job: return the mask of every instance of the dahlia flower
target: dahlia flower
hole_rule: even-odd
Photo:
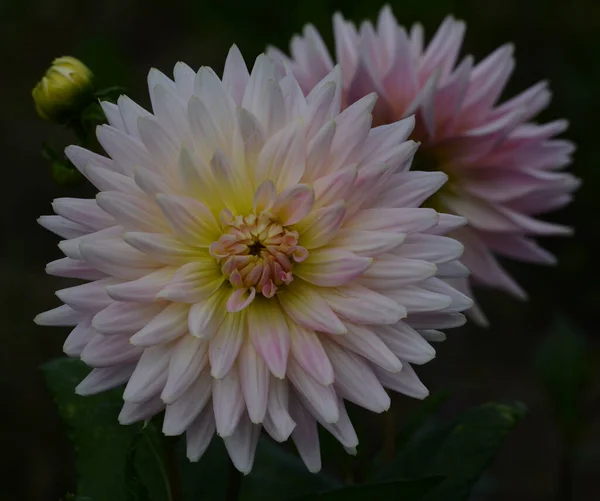
[[[446,172],[450,181],[426,203],[431,207],[468,218],[468,225],[451,234],[465,245],[462,261],[469,269],[474,283],[501,289],[520,298],[526,298],[525,292],[497,261],[495,254],[523,261],[545,264],[555,264],[555,257],[536,244],[532,237],[571,234],[570,228],[538,220],[538,214],[562,207],[570,202],[579,180],[559,170],[569,164],[574,145],[569,141],[553,138],[567,128],[567,121],[559,120],[541,125],[529,121],[548,104],[551,96],[546,82],[541,82],[508,101],[497,103],[515,65],[512,44],[502,46],[476,65],[470,55],[457,62],[465,24],[450,17],[446,18],[429,44],[424,46],[423,26],[415,24],[408,33],[398,24],[389,7],[383,7],[376,26],[364,21],[359,30],[337,13],[333,19],[336,57],[341,68],[343,85],[342,108],[350,106],[372,91],[380,95],[373,113],[375,124],[388,124],[415,113],[416,123],[412,138],[422,143],[415,158],[414,170]],[[305,94],[309,93],[335,64],[317,31],[309,24],[301,36],[294,37],[291,43],[292,60],[276,49],[269,48],[270,55],[289,64]],[[470,295],[466,278],[461,287]],[[471,311],[484,323],[481,311]]]
[[[69,159],[100,190],[95,200],[64,198],[53,201],[55,215],[41,217],[40,224],[64,238],[59,245],[66,257],[48,264],[47,273],[90,281],[56,292],[64,304],[35,318],[38,324],[75,326],[64,345],[65,352],[94,368],[76,390],[84,396],[126,383],[119,421],[124,424],[147,419],[165,409],[163,432],[168,435],[186,434],[188,458],[198,460],[215,432],[222,437],[233,463],[242,472],[250,471],[262,427],[278,442],[291,436],[310,471],[321,468],[317,424],[324,426],[352,453],[359,442],[345,409],[345,399],[378,413],[387,410],[391,402],[385,388],[422,399],[428,393],[411,366],[431,360],[436,353],[428,341],[444,339],[439,329],[460,325],[471,300],[448,283],[466,271],[458,262],[463,245],[443,235],[464,223],[464,219],[418,206],[445,182],[445,174],[408,171],[417,144],[406,139],[415,124],[412,118],[370,129],[376,95],[370,94],[340,113],[341,72],[334,67],[305,98],[293,74],[282,72],[270,57],[259,55],[250,75],[236,46],[228,54],[222,80],[208,67],[196,72],[181,62],[174,67],[174,82],[154,68],[148,75],[153,115],[123,95],[116,104],[102,103],[110,125],[99,126],[96,135],[108,158],[73,145],[66,150]]]

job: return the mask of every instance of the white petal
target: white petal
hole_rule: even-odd
[[[95,313],[109,306],[113,301],[106,292],[106,286],[115,282],[109,278],[108,280],[101,280],[87,283],[66,289],[56,291],[56,294],[63,302],[76,309],[86,311],[91,313]]]
[[[244,60],[237,46],[234,43],[229,52],[225,64],[223,75],[223,85],[229,94],[238,106],[241,105],[243,97],[249,78],[249,74]]]
[[[300,242],[302,246],[309,250],[324,246],[336,237],[346,213],[346,203],[342,200],[316,210],[302,223],[299,229],[301,236]]]
[[[100,104],[109,124],[113,127],[117,128],[121,131],[126,132],[126,129],[119,110],[119,107],[113,103],[106,101],[101,101]]]
[[[118,418],[119,423],[123,425],[128,425],[140,421],[149,419],[163,410],[165,406],[160,398],[154,397],[142,403],[125,402]]]
[[[128,97],[124,95],[119,97],[117,102],[127,133],[139,140],[141,140],[138,128],[138,119],[143,116],[150,116],[150,113],[136,103]]]
[[[280,308],[277,304],[273,304],[267,299],[257,298],[250,306],[248,310],[248,329],[251,341],[257,352],[265,362],[271,372],[275,377],[282,378],[285,376],[290,345],[290,336],[288,326],[286,322],[285,317]]]
[[[334,383],[334,373],[333,368],[328,358],[316,333],[295,325],[296,324],[290,321],[291,353],[296,362],[311,376],[318,382],[326,386]]]
[[[245,474],[250,473],[253,465],[256,448],[257,446],[261,428],[260,426],[252,423],[246,415],[242,415],[238,425],[235,430],[231,435],[224,437],[225,446],[234,465],[239,471]]]
[[[393,374],[376,367],[374,369],[380,381],[385,387],[397,392],[419,399],[425,399],[430,393],[420,380],[412,368],[409,363],[405,363],[401,371]]]
[[[115,226],[108,228],[67,240],[60,241],[58,245],[62,252],[68,257],[75,259],[84,259],[82,255],[80,247],[82,243],[95,241],[100,242],[112,241],[111,244],[114,244],[116,240],[120,240],[122,235],[123,230],[121,226]],[[116,245],[120,245],[118,241]]]
[[[238,362],[239,376],[249,418],[254,423],[261,423],[265,416],[267,409],[269,381],[269,371],[264,361],[256,352],[251,342],[246,341],[239,352]]]
[[[289,393],[287,380],[270,377],[267,413],[263,422],[264,428],[275,441],[282,442],[287,440],[295,427],[295,423],[291,417],[288,409]]]
[[[224,279],[222,274],[220,274],[213,260],[197,258],[197,259],[184,265],[177,270],[170,281],[159,293],[156,297],[174,301],[192,303],[200,302],[209,297],[217,291],[221,285]]]
[[[201,373],[209,375],[208,371],[203,371],[208,362],[207,353],[208,346],[206,342],[197,339],[187,334],[179,340],[172,350],[168,371],[167,382],[161,394],[162,400],[168,404],[172,404],[179,399],[198,378]]]
[[[142,117],[138,119],[138,127],[142,141],[148,152],[151,160],[146,163],[140,164],[148,167],[163,173],[168,172],[177,161],[180,145],[175,143],[171,137],[154,117]]]
[[[407,208],[383,208],[381,209],[368,209],[361,211],[348,223],[348,227],[359,230],[384,231],[407,233],[416,233],[424,231],[436,225],[438,220],[438,215],[433,209],[419,208],[415,209]]]
[[[162,430],[165,435],[170,436],[180,435],[189,427],[200,413],[204,411],[211,396],[212,390],[212,378],[208,372],[203,372],[199,377],[195,379],[182,395],[178,397],[176,401],[166,407]],[[209,405],[209,410],[212,415],[212,409]]]
[[[347,324],[348,328],[348,333],[342,336],[336,336],[333,341],[361,356],[384,369],[390,372],[397,372],[401,370],[402,366],[401,362],[393,351],[389,349],[379,336],[381,326],[371,328],[352,324]]]
[[[180,337],[188,331],[187,321],[189,312],[189,305],[185,304],[171,303],[153,318],[140,330],[129,339],[131,343],[138,346],[147,347],[157,344],[163,344],[174,340]]]
[[[205,67],[201,67],[196,76],[195,85],[195,95],[198,96],[205,105],[215,125],[222,133],[226,137],[233,129],[235,104],[232,98],[226,91],[225,87],[211,68]]]
[[[202,456],[210,444],[215,431],[215,423],[214,414],[212,410],[212,406],[206,406],[202,412],[188,428],[186,432],[186,440],[187,442],[186,455],[189,460],[193,462],[198,461]]]
[[[297,286],[296,281],[289,285],[283,293],[277,296],[280,304],[288,315],[296,322],[300,325],[310,330],[339,334],[347,332],[346,328],[332,310],[322,296],[314,290],[310,290],[305,286]]]
[[[97,204],[95,200],[91,199],[63,198],[58,198],[53,201],[52,206],[55,212],[59,215],[88,228],[93,231],[97,231],[116,224],[114,218],[100,208]]]
[[[287,125],[268,139],[260,153],[254,173],[256,184],[260,184],[266,180],[273,180],[279,192],[287,187],[297,184],[302,177],[305,167],[305,156],[303,124],[298,119]]]
[[[125,193],[115,192],[103,192],[96,195],[97,204],[104,210],[115,218],[118,223],[122,225],[127,229],[142,231],[160,232],[168,228],[162,220],[160,211],[145,200],[139,197]]]
[[[466,323],[466,319],[464,315],[459,313],[425,313],[423,314],[411,314],[406,321],[410,326],[416,329],[443,329],[459,327]]]
[[[282,191],[280,195],[278,196],[272,209],[273,214],[277,217],[281,225],[292,225],[297,223],[306,217],[313,207],[315,196],[313,189],[308,185],[301,184],[290,186]]]
[[[111,367],[93,369],[87,377],[79,383],[75,389],[76,394],[84,396],[91,395],[109,390],[121,385],[127,382],[135,369],[135,364],[122,365]]]
[[[37,221],[41,226],[63,238],[70,239],[77,238],[90,232],[89,228],[69,220],[61,216],[53,215],[39,217]]]
[[[306,373],[303,368],[292,359],[289,362],[287,375],[297,392],[305,398],[312,406],[318,414],[326,422],[335,423],[339,418],[339,412],[336,394],[332,385],[326,386],[319,383]]]
[[[364,324],[392,324],[397,322],[407,314],[406,309],[398,303],[382,294],[376,292],[357,284],[353,284],[341,287],[326,289],[321,289],[321,294],[335,313],[353,322]]]
[[[418,259],[431,262],[437,264],[453,261],[460,258],[464,250],[464,246],[456,240],[443,236],[423,234],[414,234],[408,236],[403,244],[394,250],[394,254],[398,256],[410,259]]]
[[[392,290],[405,285],[422,281],[436,275],[437,269],[436,265],[427,261],[413,259],[409,259],[398,257],[392,254],[385,254],[375,258],[371,267],[364,272],[360,279],[361,284],[379,290]]]
[[[434,348],[416,331],[404,322],[400,322],[394,326],[383,326],[379,328],[378,333],[380,337],[394,354],[399,358],[408,362],[418,364],[423,364],[429,362],[434,358],[436,353]]]
[[[136,303],[114,302],[112,304],[95,315],[92,321],[92,326],[100,332],[107,335],[116,334],[131,334],[141,329],[145,326],[166,307],[164,303],[153,304],[147,303]]]
[[[162,346],[157,346],[146,349],[139,360],[135,370],[128,382],[123,395],[124,400],[138,403],[142,403],[160,393],[163,389],[167,379],[167,371],[171,354],[170,347]]]
[[[307,259],[295,267],[293,274],[313,284],[325,287],[336,287],[342,285],[356,278],[364,272],[372,263],[373,259],[365,257],[360,257],[344,249],[323,248],[311,251]]]
[[[34,318],[35,324],[47,326],[72,326],[77,325],[78,322],[82,321],[85,315],[83,312],[76,311],[66,304],[53,309],[39,314]]]
[[[409,285],[400,289],[389,292],[390,297],[397,301],[406,308],[409,313],[414,313],[431,312],[443,310],[451,305],[452,299],[446,295],[428,291],[416,285]]]
[[[85,166],[89,164],[93,164],[101,166],[109,170],[113,170],[118,169],[114,161],[106,157],[93,152],[76,145],[69,145],[65,150],[65,154],[68,158],[79,171],[83,173]]]
[[[344,248],[358,255],[365,256],[374,257],[379,254],[389,251],[397,247],[404,242],[406,238],[406,234],[380,231],[369,231],[342,229],[331,242],[330,246]]]
[[[161,263],[175,265],[180,265],[188,263],[198,257],[198,250],[191,246],[171,236],[158,233],[152,233],[132,231],[125,233],[123,237],[126,243],[148,256]]]
[[[316,419],[294,398],[290,398],[290,412],[297,425],[292,433],[292,438],[300,455],[308,470],[312,473],[316,473],[320,471],[321,467],[321,460],[319,439]]]
[[[229,436],[233,433],[245,409],[245,405],[239,378],[236,367],[234,367],[221,379],[213,379],[213,406],[216,424],[217,432],[221,437]]]
[[[122,336],[105,336],[101,334],[96,334],[83,350],[81,354],[81,359],[88,365],[92,367],[106,367],[115,365],[132,363],[138,360],[143,351],[141,348],[131,345],[126,337]]]
[[[332,342],[322,343],[334,368],[336,378],[334,385],[340,396],[365,408],[378,413],[388,410],[390,405],[390,399],[368,363],[358,356]]]
[[[119,301],[154,302],[158,293],[163,289],[172,278],[176,268],[165,267],[147,274],[135,280],[114,285],[110,285],[106,287],[108,295],[114,300]]]
[[[86,262],[105,273],[125,279],[136,279],[143,275],[155,271],[160,265],[121,240],[99,240],[94,239],[92,240],[84,240],[79,245],[81,256]]]
[[[358,172],[355,165],[350,165],[328,175],[321,177],[314,182],[315,197],[318,206],[324,206],[332,204],[341,200],[345,199],[351,189],[356,179]],[[307,164],[310,162],[307,159]]]
[[[86,346],[98,333],[91,326],[91,318],[86,318],[77,324],[77,325],[70,333],[66,339],[63,346],[63,350],[69,357],[79,357]]]
[[[47,274],[57,276],[69,278],[75,278],[87,280],[98,280],[108,277],[105,273],[97,270],[83,261],[76,259],[72,259],[67,257],[53,261],[47,264],[45,270]]]
[[[189,244],[196,246],[207,247],[213,242],[219,238],[221,231],[213,215],[207,207],[201,203],[191,198],[172,195],[157,195],[157,201],[160,206],[167,221],[177,236]]]
[[[188,326],[191,334],[196,337],[207,340],[211,339],[216,333],[223,322],[227,313],[225,303],[228,289],[221,289],[210,296],[205,300],[194,304],[190,309],[188,319]]]
[[[247,333],[246,330],[246,316],[244,312],[240,312],[233,314],[227,314],[218,331],[210,341],[209,348],[209,357],[212,376],[217,379],[223,378],[231,371]]]
[[[174,68],[173,74],[178,93],[181,98],[187,102],[192,96],[194,89],[195,73],[193,69],[183,62],[177,62]]]

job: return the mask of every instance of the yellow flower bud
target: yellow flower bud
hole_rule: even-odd
[[[33,89],[32,94],[38,115],[44,119],[60,123],[67,121],[70,116],[81,108],[91,97],[93,90],[93,74],[83,63],[74,57],[64,56],[54,60],[51,66],[38,84]]]

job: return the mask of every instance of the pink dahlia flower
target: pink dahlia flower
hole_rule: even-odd
[[[465,25],[449,16],[442,24],[428,46],[424,46],[422,25],[415,24],[409,34],[398,24],[389,7],[383,7],[376,27],[365,21],[358,30],[338,13],[333,18],[336,57],[341,67],[343,87],[342,108],[350,106],[372,91],[380,95],[373,113],[375,124],[388,124],[415,113],[416,125],[412,138],[422,143],[415,157],[414,170],[446,172],[450,180],[427,204],[441,211],[461,215],[468,219],[468,226],[451,234],[466,246],[462,262],[470,269],[473,282],[504,290],[523,299],[526,294],[497,261],[495,254],[520,260],[544,264],[554,264],[556,258],[535,243],[533,236],[570,235],[571,229],[537,219],[538,214],[562,207],[570,202],[579,180],[559,170],[569,164],[574,147],[571,142],[553,137],[567,129],[567,123],[564,119],[541,125],[529,121],[549,103],[551,96],[546,82],[542,82],[513,98],[498,105],[499,97],[515,65],[512,45],[502,46],[477,65],[470,55],[457,62]],[[269,50],[273,56],[288,63],[306,94],[333,68],[334,64],[318,32],[309,24],[302,35],[294,37],[291,43],[292,60],[276,49]],[[472,312],[483,321],[481,312]],[[462,287],[469,290],[466,279]]]
[[[60,198],[52,204],[57,215],[41,217],[40,224],[64,238],[59,245],[66,257],[48,264],[47,273],[89,281],[56,293],[65,304],[35,318],[38,324],[75,326],[64,345],[66,354],[80,358],[94,369],[76,390],[82,396],[126,383],[120,422],[125,424],[150,418],[165,409],[163,432],[168,435],[187,434],[188,458],[198,460],[217,430],[238,470],[250,472],[261,427],[279,442],[291,436],[310,471],[320,469],[317,421],[352,452],[359,442],[344,407],[344,399],[378,413],[387,410],[391,402],[385,388],[422,399],[428,393],[411,366],[432,360],[436,352],[428,342],[444,338],[439,329],[460,325],[464,318],[459,312],[471,306],[471,300],[445,282],[465,273],[458,261],[464,246],[443,234],[464,223],[464,219],[418,206],[442,185],[445,174],[408,172],[417,144],[406,140],[414,125],[413,118],[371,129],[374,94],[368,95],[340,113],[341,87],[339,67],[332,70],[305,98],[294,75],[282,73],[270,57],[259,56],[250,75],[236,46],[229,52],[222,81],[209,67],[195,72],[181,62],[174,67],[174,81],[153,69],[148,77],[153,115],[123,95],[116,104],[102,103],[110,124],[99,127],[96,135],[108,158],[73,145],[66,150],[71,161],[100,190],[95,200]]]

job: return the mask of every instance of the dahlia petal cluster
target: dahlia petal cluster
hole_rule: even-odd
[[[468,219],[468,225],[451,234],[466,246],[462,262],[470,269],[473,282],[503,290],[517,297],[526,298],[525,292],[498,262],[496,255],[542,264],[555,264],[555,257],[537,245],[532,237],[571,234],[570,228],[536,219],[539,214],[560,208],[569,203],[580,182],[573,175],[559,171],[570,163],[574,146],[570,141],[554,138],[568,127],[564,119],[541,125],[531,119],[549,104],[551,95],[546,82],[539,83],[512,99],[499,103],[500,96],[515,66],[512,44],[504,45],[476,65],[472,56],[458,58],[466,24],[451,17],[446,18],[428,45],[424,44],[423,27],[415,23],[409,33],[398,24],[389,7],[383,7],[376,26],[367,21],[358,28],[339,14],[334,15],[335,56],[341,68],[343,88],[342,107],[350,106],[372,91],[380,95],[373,112],[375,124],[385,124],[415,114],[416,124],[412,137],[422,143],[416,156],[414,169],[446,172],[450,181],[427,203],[439,210],[463,216]],[[291,59],[273,47],[269,53],[290,66],[304,92],[308,93],[333,67],[334,63],[318,32],[309,24],[301,36],[294,37],[291,43]],[[469,283],[465,280],[461,287],[468,292]],[[483,321],[481,312],[471,311]]]
[[[359,441],[345,409],[346,400],[378,413],[387,410],[391,401],[386,389],[423,399],[428,392],[411,367],[431,360],[436,352],[429,342],[443,340],[443,329],[461,325],[472,301],[451,285],[467,272],[458,261],[464,246],[444,234],[465,224],[463,218],[418,207],[446,181],[444,173],[408,171],[417,145],[408,139],[414,125],[413,117],[372,128],[372,114],[377,96],[369,94],[340,112],[343,93],[340,67],[331,68],[305,97],[295,75],[267,56],[259,55],[250,74],[236,46],[228,54],[222,80],[206,66],[196,72],[181,62],[174,67],[174,81],[153,68],[148,75],[152,114],[123,95],[116,104],[101,103],[109,122],[96,130],[106,157],[74,145],[66,149],[69,159],[99,191],[95,199],[59,198],[52,203],[56,215],[40,217],[40,224],[63,238],[59,246],[66,257],[47,264],[48,274],[88,281],[56,292],[64,304],[35,318],[42,325],[75,326],[64,345],[65,352],[94,368],[76,389],[85,396],[125,384],[120,422],[126,424],[148,419],[165,410],[163,431],[167,436],[186,433],[188,458],[198,461],[215,433],[222,437],[233,463],[242,472],[250,472],[260,431],[264,429],[278,442],[292,438],[309,470],[318,471],[321,465],[317,423],[329,430],[351,454]]]

